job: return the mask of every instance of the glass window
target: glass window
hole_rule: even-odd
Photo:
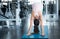
[[[1,0],[2,2],[5,1],[3,2],[11,1],[13,0]],[[3,3],[3,5],[7,5],[7,3]]]

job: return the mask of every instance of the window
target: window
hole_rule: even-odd
[[[13,0],[1,0],[2,2],[5,1],[3,2],[11,1]],[[7,3],[3,3],[3,5],[7,5]]]
[[[11,0],[1,0],[4,1],[13,1]]]

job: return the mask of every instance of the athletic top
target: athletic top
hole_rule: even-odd
[[[40,3],[42,3],[42,0],[28,0],[29,2],[29,4]]]

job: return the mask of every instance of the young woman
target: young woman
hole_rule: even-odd
[[[36,25],[37,23],[38,25],[41,24],[41,29],[42,29],[42,36],[46,35],[44,34],[44,25],[43,25],[43,20],[42,20],[42,10],[43,10],[43,3],[42,0],[31,0],[31,3],[32,3],[32,14],[31,13],[30,26],[27,35],[31,35],[30,31],[32,27],[32,22],[34,22],[34,25]],[[34,31],[36,31],[37,33],[38,29],[35,27],[36,29]],[[37,22],[35,22],[36,20]],[[38,22],[40,23],[38,24]],[[36,29],[37,29],[37,30]]]

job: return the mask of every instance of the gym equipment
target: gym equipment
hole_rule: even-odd
[[[28,9],[27,6],[27,2],[21,1],[20,2],[20,8],[21,10],[19,14],[19,17],[22,18],[26,17],[27,13],[26,9],[27,10]]]
[[[59,11],[59,18],[60,16],[60,9]]]
[[[54,1],[52,2],[50,1],[49,3],[48,10],[50,14],[53,14],[55,9],[53,8],[55,7],[54,4],[55,6]]]
[[[6,19],[4,18],[10,19],[4,15],[0,14],[0,17]]]
[[[12,18],[16,18],[16,12],[15,14],[16,9],[16,5],[18,2],[7,1],[3,1],[0,3],[6,3],[8,5],[2,4],[1,7],[2,5],[1,10],[2,11],[1,14],[3,11],[3,15],[11,19]]]
[[[1,6],[1,10],[3,13],[4,16],[6,11],[7,6],[5,5],[4,4],[2,8]]]

